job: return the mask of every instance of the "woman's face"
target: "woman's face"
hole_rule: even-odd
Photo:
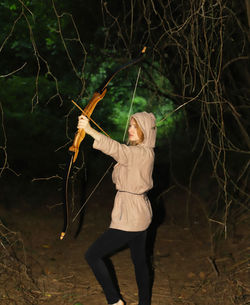
[[[138,142],[140,139],[138,135],[137,129],[137,125],[134,119],[135,118],[131,118],[128,130],[128,133],[129,141],[134,142]]]

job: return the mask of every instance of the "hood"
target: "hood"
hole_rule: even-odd
[[[153,113],[141,112],[139,112],[134,114],[130,117],[132,117],[136,120],[142,131],[144,135],[144,140],[142,144],[146,146],[147,147],[154,148],[155,146],[157,129],[156,126],[156,121],[155,117]]]

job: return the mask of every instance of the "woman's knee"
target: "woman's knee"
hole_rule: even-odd
[[[97,258],[95,257],[94,252],[93,254],[90,247],[85,253],[84,258],[85,256],[85,259],[89,265],[92,265]]]

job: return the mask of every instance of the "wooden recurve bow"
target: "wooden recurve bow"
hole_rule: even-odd
[[[63,228],[60,237],[61,241],[66,234],[68,228],[69,218],[68,190],[68,183],[71,170],[72,166],[75,162],[77,158],[79,152],[79,148],[81,143],[85,137],[85,133],[84,129],[78,129],[75,135],[73,143],[69,148],[70,160],[66,169],[66,173],[64,181],[64,221]],[[92,97],[84,109],[83,108],[82,114],[86,116],[90,119],[91,116],[95,108],[99,101],[103,99],[107,91],[107,87],[111,80],[115,77],[117,73],[141,61],[145,52],[146,48],[145,46],[138,57],[129,61],[129,62],[118,67],[113,71],[109,74],[99,87],[94,93]]]

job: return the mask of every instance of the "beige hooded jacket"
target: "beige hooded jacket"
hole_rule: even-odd
[[[116,186],[117,192],[111,217],[110,229],[111,228],[127,231],[142,231],[148,228],[151,222],[152,216],[152,212],[151,205],[146,194],[153,186],[152,174],[154,162],[154,149],[156,138],[155,116],[151,113],[141,112],[135,114],[132,116],[137,122],[144,134],[144,142],[135,146],[128,146],[124,144],[121,144],[114,140],[103,135],[101,135],[100,139],[94,141],[93,147],[112,157],[117,161],[112,174],[112,179]]]

